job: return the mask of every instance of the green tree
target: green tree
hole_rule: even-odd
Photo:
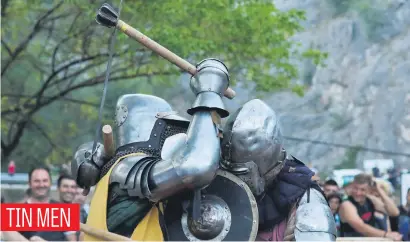
[[[69,159],[77,143],[92,136],[108,57],[108,44],[111,37],[117,38],[110,83],[122,81],[109,90],[109,98],[114,99],[118,93],[144,92],[169,85],[181,74],[177,68],[138,43],[121,33],[113,37],[112,31],[96,24],[95,19],[96,10],[104,2],[95,0],[47,1],[3,0],[2,5],[2,67],[1,71],[2,85],[2,138],[1,143],[3,162],[11,157],[22,162],[35,161],[64,162]],[[124,1],[120,18],[192,63],[208,57],[217,57],[226,63],[234,80],[255,83],[258,90],[267,91],[290,88],[300,94],[303,89],[290,81],[298,77],[298,69],[291,63],[290,58],[309,58],[317,65],[327,56],[316,50],[301,51],[297,42],[290,41],[290,37],[303,29],[299,23],[304,19],[304,12],[295,9],[284,12],[279,11],[270,0],[209,0],[147,1]],[[110,122],[108,115],[113,109],[107,105],[106,121]]]
[[[355,146],[354,148],[350,148],[345,152],[345,156],[344,159],[333,169],[353,169],[357,168],[357,163],[356,165],[357,157],[362,148],[361,146]]]

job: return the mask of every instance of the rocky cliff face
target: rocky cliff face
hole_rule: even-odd
[[[297,62],[302,72],[300,81],[310,86],[303,97],[287,92],[276,93],[264,99],[280,114],[284,136],[364,147],[401,153],[410,153],[410,17],[410,0],[374,0],[372,6],[338,6],[338,0],[274,0],[279,9],[297,8],[306,10],[307,19],[303,24],[307,30],[293,37],[307,47],[314,47],[329,53],[325,67],[315,67],[311,63]],[[353,152],[349,149],[307,142],[287,140],[286,147],[291,153],[307,163],[311,163],[320,170],[330,170],[347,159],[356,163],[359,167],[364,159],[384,158],[393,159],[402,166],[409,168],[410,157],[366,151]],[[233,101],[226,101],[232,111],[245,101],[255,97],[247,90],[235,86],[239,96]]]
[[[338,10],[333,3],[340,0],[308,0],[291,1],[281,0],[276,2],[278,8],[285,9],[292,7],[305,9],[307,13],[306,31],[295,36],[295,38],[329,53],[325,67],[314,67],[301,63],[304,70],[301,80],[311,86],[304,97],[300,98],[290,93],[280,93],[268,99],[268,102],[283,115],[281,119],[285,135],[290,136],[337,143],[410,154],[410,18],[410,1],[373,1],[373,5],[355,12],[355,5],[345,13],[335,16]],[[320,169],[329,169],[346,159],[347,150],[343,148],[333,148],[328,146],[309,143],[289,142],[287,146],[295,155],[314,164]],[[390,158],[402,165],[408,167],[410,157],[361,151],[349,159],[355,159],[359,167],[364,159],[383,158]]]

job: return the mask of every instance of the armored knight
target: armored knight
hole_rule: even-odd
[[[215,59],[206,59],[197,65],[197,74],[191,78],[191,88],[197,97],[188,113],[193,116],[191,122],[177,115],[166,101],[157,97],[139,94],[125,95],[119,98],[116,111],[117,137],[117,149],[114,157],[105,157],[103,144],[99,144],[96,152],[92,153],[92,143],[82,144],[75,154],[72,170],[80,187],[87,188],[96,185],[87,222],[92,227],[126,236],[134,240],[150,241],[175,240],[254,240],[258,233],[257,240],[318,240],[335,241],[335,225],[328,205],[318,187],[312,179],[313,173],[299,161],[284,150],[278,120],[274,111],[263,102],[257,99],[249,101],[229,118],[223,130],[222,137],[218,128],[219,119],[229,115],[222,102],[222,94],[229,85],[228,71],[223,63]],[[100,240],[87,234],[84,240]]]
[[[315,174],[300,161],[287,153],[283,147],[282,137],[278,118],[273,110],[261,100],[256,99],[248,102],[230,116],[223,130],[221,166],[243,180],[249,187],[257,200],[259,215],[259,228],[257,240],[265,241],[336,241],[336,226],[331,211],[323,193],[312,177]]]
[[[163,222],[164,202],[172,196],[188,190],[200,189],[210,184],[215,177],[219,166],[220,154],[220,142],[218,124],[219,119],[229,115],[224,106],[222,99],[222,95],[229,85],[229,79],[228,70],[223,63],[215,59],[206,59],[197,65],[197,74],[191,78],[190,86],[196,96],[196,100],[187,112],[193,117],[191,122],[177,115],[166,101],[157,97],[139,94],[125,95],[118,99],[116,112],[117,136],[116,141],[117,147],[115,156],[109,159],[105,157],[103,144],[99,144],[96,151],[92,153],[92,143],[86,143],[79,147],[75,154],[72,164],[72,172],[76,177],[77,182],[81,187],[86,188],[96,185],[90,208],[87,224],[95,228],[100,229],[129,237],[134,240],[162,241],[167,239]],[[86,234],[85,240],[100,240]]]

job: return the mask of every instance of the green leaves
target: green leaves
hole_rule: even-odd
[[[79,143],[92,139],[94,132],[94,126],[97,119],[99,102],[108,58],[109,40],[113,31],[95,23],[96,10],[105,2],[101,0],[93,1],[65,0],[62,6],[53,10],[59,1],[10,1],[2,28],[2,38],[13,53],[20,45],[22,51],[17,58],[13,60],[2,78],[2,93],[17,94],[22,96],[3,100],[2,111],[16,107],[21,110],[2,116],[18,117],[15,122],[31,118],[38,120],[48,120],[46,125],[41,121],[44,133],[49,134],[48,138],[37,139],[40,146],[51,147],[49,151],[39,154],[38,159],[58,163],[67,160]],[[299,23],[305,19],[304,11],[294,9],[284,12],[280,11],[273,5],[271,0],[215,0],[129,1],[125,0],[122,7],[121,19],[170,50],[194,64],[205,58],[216,57],[228,65],[233,82],[255,83],[257,91],[270,92],[287,89],[302,96],[304,87],[291,84],[299,75],[299,71],[293,64],[293,59],[309,59],[316,65],[322,64],[327,55],[315,49],[301,50],[299,43],[290,39],[294,34],[303,29]],[[160,90],[175,86],[175,82],[181,74],[178,68],[117,30],[115,51],[104,117],[104,121],[112,120],[113,107],[118,96],[127,93],[166,93]],[[15,149],[21,157],[26,157],[40,148],[28,144],[40,135],[33,125],[28,127],[21,137],[9,135],[13,138],[21,139],[22,144]],[[7,137],[8,127],[19,128],[10,121],[2,122],[2,129]],[[2,63],[7,63],[12,56],[5,53],[2,57]],[[6,46],[2,45],[3,54],[8,51]],[[71,63],[83,59],[77,63]]]
[[[312,49],[308,49],[302,53],[302,56],[306,58],[311,59],[315,65],[318,65],[325,66],[324,62],[327,58],[328,57],[328,53],[319,51],[319,50]]]
[[[231,68],[248,71],[247,81],[255,82],[259,90],[272,91],[278,88],[287,87],[290,81],[298,77],[298,72],[290,63],[290,58],[305,58],[312,59],[315,64],[320,64],[326,56],[315,49],[303,53],[297,52],[294,56],[290,50],[298,43],[289,41],[289,37],[302,29],[299,22],[305,19],[303,11],[293,9],[287,12],[281,12],[269,1],[240,1],[236,4],[227,0],[210,0],[205,4],[201,1],[181,1],[164,2],[160,4],[153,2],[145,3],[138,7],[138,20],[131,22],[126,21],[125,17],[132,14],[128,12],[134,8],[124,8],[125,12],[122,19],[171,50],[185,58],[189,57],[197,61],[209,57],[217,57],[229,63]],[[260,66],[259,62],[267,62],[271,65]],[[279,73],[272,73],[272,69],[279,69]]]
[[[291,90],[299,96],[303,96],[304,92],[304,87],[300,85],[294,85]]]

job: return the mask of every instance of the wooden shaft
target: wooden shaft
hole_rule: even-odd
[[[132,241],[130,238],[106,231],[95,228],[92,227],[82,223],[80,223],[80,230],[85,233],[91,236],[98,238],[99,240],[106,241]]]
[[[236,92],[232,89],[229,87],[225,90],[224,95],[224,96],[230,99],[232,99],[236,96]]]
[[[102,129],[103,137],[104,148],[106,157],[113,157],[115,153],[115,148],[113,136],[112,129],[113,128],[109,125],[104,125]]]
[[[164,47],[137,30],[121,20],[118,20],[117,27],[119,29],[124,33],[130,37],[136,40],[140,43],[146,47],[150,49],[175,65],[191,74],[192,75],[196,75],[197,71],[196,67]],[[234,98],[236,94],[235,91],[228,87],[224,94],[227,98],[232,99]]]
[[[152,50],[167,60],[171,62],[192,75],[196,75],[196,67],[164,47],[132,27],[121,20],[118,20],[117,27],[123,32],[130,37],[136,40],[146,47]]]

